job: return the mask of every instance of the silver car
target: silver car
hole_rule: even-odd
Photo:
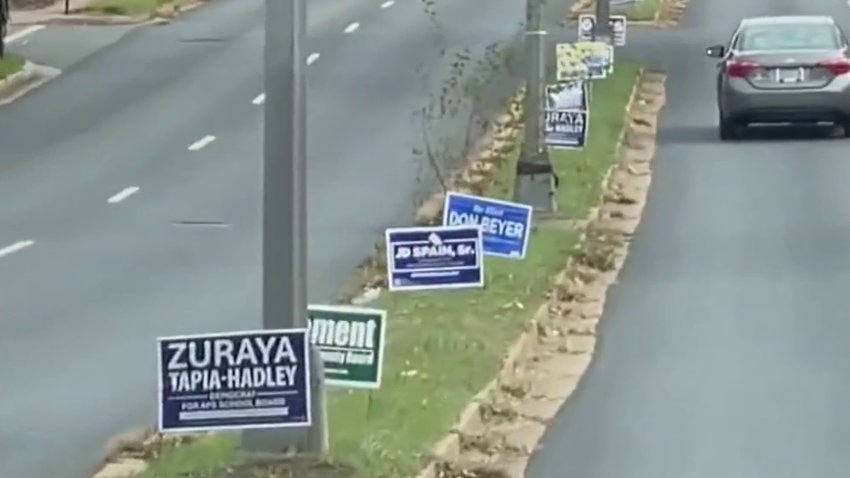
[[[727,44],[708,47],[706,53],[709,57],[723,59],[718,65],[717,98],[719,113],[719,136],[724,141],[738,138],[743,128],[751,124],[770,123],[811,124],[827,122],[843,127],[845,137],[850,137],[850,58],[848,54],[848,42],[842,30],[830,16],[774,16],[743,19]]]

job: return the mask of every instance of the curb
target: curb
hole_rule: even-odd
[[[15,73],[0,81],[0,106],[8,104],[16,100],[43,85],[57,76],[62,73],[60,70],[26,61],[21,71]]]
[[[106,443],[106,458],[98,470],[93,474],[93,478],[131,478],[145,472],[148,468],[150,461],[160,455],[164,449],[187,444],[209,435],[208,433],[193,433],[166,435],[156,433],[155,427],[143,427],[113,437]]]
[[[447,460],[452,461],[458,458],[461,453],[461,436],[465,431],[477,429],[483,426],[481,404],[486,402],[489,396],[503,384],[511,382],[511,378],[516,377],[519,363],[522,357],[528,354],[538,339],[536,324],[540,318],[548,314],[548,303],[543,303],[534,314],[532,320],[526,325],[526,329],[511,346],[503,361],[502,367],[496,378],[492,380],[474,396],[470,403],[463,409],[456,424],[445,437],[432,447],[431,453],[432,457],[430,462],[415,478],[441,478],[439,467],[440,463]]]

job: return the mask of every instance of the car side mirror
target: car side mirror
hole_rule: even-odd
[[[706,56],[714,58],[720,58],[724,57],[725,53],[725,47],[721,45],[715,45],[706,48]]]

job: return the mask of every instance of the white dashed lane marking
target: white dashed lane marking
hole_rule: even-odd
[[[32,246],[36,243],[31,240],[26,240],[24,241],[20,241],[8,246],[4,247],[0,249],[0,258],[7,256]]]
[[[306,59],[306,64],[311,65],[317,61],[321,56],[319,52],[314,52],[309,55]],[[255,97],[251,102],[255,105],[261,105],[265,103],[266,97],[266,93],[261,93]]]
[[[344,33],[349,34],[354,32],[360,27],[360,23],[354,22],[350,24],[345,28]]]
[[[45,25],[32,25],[14,33],[10,34],[5,37],[5,43],[12,43],[32,34],[45,28]]]
[[[125,200],[136,193],[141,189],[137,186],[132,186],[126,188],[111,197],[106,201],[110,204],[116,204],[121,202]]]
[[[207,135],[191,144],[188,148],[189,151],[198,151],[205,147],[211,143],[216,140],[216,137],[212,135]]]
[[[380,5],[382,9],[384,9],[388,8],[394,5],[395,3],[395,1],[393,0],[389,0]]]

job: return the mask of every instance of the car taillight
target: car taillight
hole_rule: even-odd
[[[730,77],[745,78],[749,76],[755,69],[759,68],[758,64],[753,62],[730,60],[726,62],[726,69],[727,73]]]
[[[826,69],[834,75],[842,75],[850,73],[850,61],[845,58],[837,58],[828,60],[818,63],[818,66]]]

